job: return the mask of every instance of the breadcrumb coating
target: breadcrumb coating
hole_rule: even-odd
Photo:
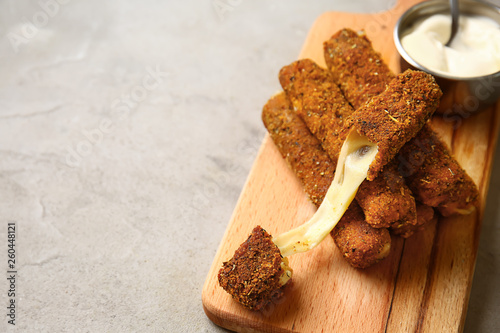
[[[423,226],[434,218],[435,214],[433,208],[427,205],[417,202],[416,206],[417,218],[417,223],[413,224],[408,224],[408,223],[400,225],[394,225],[389,229],[393,234],[398,235],[404,238],[407,238],[413,234],[413,233],[423,229]]]
[[[334,163],[322,148],[321,144],[315,136],[313,136],[305,124],[291,108],[290,102],[286,97],[283,91],[270,99],[263,108],[262,117],[263,122],[278,149],[287,163],[304,186],[304,189],[313,203],[318,207],[323,200],[334,177],[335,167],[336,163]]]
[[[321,143],[324,149],[336,164],[344,140],[339,140],[339,134],[341,131],[345,120],[354,111],[343,95],[339,88],[333,81],[331,72],[326,69],[321,67],[309,59],[302,59],[285,66],[280,70],[279,77],[280,82],[287,96],[292,103],[294,109],[306,124],[309,129],[313,134]]]
[[[332,36],[328,41],[324,42],[324,48],[325,60],[327,67],[331,70],[335,83],[338,84],[348,100],[355,109],[357,109],[373,97],[378,95],[384,91],[386,86],[395,76],[389,69],[382,60],[381,55],[373,49],[371,42],[363,32],[359,34],[350,29],[342,29]]]
[[[387,256],[390,252],[390,248],[391,240],[389,231],[384,228],[373,228],[365,222],[363,212],[357,203],[354,200],[345,214],[331,233],[335,243],[341,252],[344,258],[353,266],[359,268],[366,268],[378,262]]]
[[[347,131],[353,128],[360,134],[367,137],[369,141],[378,144],[378,153],[368,172],[367,180],[373,180],[388,162],[393,159],[404,144],[416,135],[438,107],[442,93],[434,78],[426,73],[409,69],[398,75],[390,82],[382,93],[374,97],[357,109],[346,121],[343,137],[347,137]]]
[[[420,202],[436,208],[444,217],[457,213],[467,213],[471,211],[478,205],[479,193],[475,184],[468,174],[463,170],[457,161],[453,158],[446,145],[430,127],[426,127],[400,151],[398,158],[400,171],[406,178],[408,185]]]
[[[259,310],[266,306],[271,300],[281,298],[284,286],[281,281],[281,276],[286,273],[282,267],[282,263],[286,258],[282,257],[278,248],[272,241],[272,237],[262,227],[256,226],[248,238],[236,251],[233,257],[228,261],[223,263],[218,275],[219,284],[237,301],[249,309],[254,310]]]
[[[406,224],[411,225],[417,224],[417,217],[415,200],[410,190],[403,179],[397,171],[397,164],[391,161],[384,169],[379,176],[371,182],[367,181],[363,182],[359,189],[356,197],[357,201],[365,213],[366,222],[377,228],[386,227],[400,228]],[[405,235],[407,238],[410,234]]]

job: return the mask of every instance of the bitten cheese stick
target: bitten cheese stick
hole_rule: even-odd
[[[288,259],[282,257],[278,248],[272,241],[272,237],[263,229],[259,225],[253,229],[251,234],[248,238],[237,250],[232,258],[228,261],[223,263],[218,275],[219,284],[237,301],[246,307],[252,310],[257,310],[261,309],[272,299],[277,299],[281,297],[283,293],[283,288],[290,279],[292,275],[292,271],[288,264]]]
[[[367,178],[369,180],[373,180],[387,163],[394,158],[402,146],[416,135],[438,107],[442,93],[434,78],[430,75],[421,71],[407,70],[388,83],[385,90],[362,105],[348,118],[344,127],[349,129],[353,128],[361,135],[366,137],[369,141],[377,144],[379,151],[376,158],[370,167]]]
[[[421,132],[403,148],[397,158],[399,164],[398,167],[417,199],[423,203],[437,208],[445,216],[458,213],[463,214],[471,213],[477,203],[479,195],[476,185],[452,156],[447,146],[437,135],[427,123]],[[324,43],[324,56],[328,67],[332,72],[334,80],[339,86],[349,101],[356,109],[368,101],[375,95],[381,93],[394,76],[379,54],[373,50],[371,43],[362,32],[357,33],[349,29],[343,29],[332,36],[329,40]]]
[[[334,178],[320,206],[310,220],[300,226],[273,238],[260,227],[255,228],[249,238],[236,251],[233,257],[224,263],[218,274],[219,284],[236,300],[249,309],[258,310],[270,301],[274,295],[279,295],[281,288],[289,281],[292,272],[285,257],[310,250],[317,246],[331,231],[339,221],[353,199],[359,185],[366,177],[370,163],[374,160],[377,153],[377,147],[356,133],[352,131],[348,136],[341,150],[337,167]]]

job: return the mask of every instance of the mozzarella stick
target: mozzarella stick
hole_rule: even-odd
[[[446,145],[428,125],[400,151],[398,158],[400,171],[406,178],[408,185],[419,200],[423,203],[436,208],[444,216],[449,216],[457,213],[462,214],[470,214],[478,204],[479,194],[476,185],[467,173],[463,170],[459,164],[451,155]]]
[[[352,128],[378,146],[378,153],[376,158],[370,166],[367,179],[372,181],[387,163],[393,159],[402,147],[417,134],[438,107],[442,93],[434,78],[426,73],[409,69],[398,75],[388,83],[385,90],[362,105],[349,117],[344,125],[344,134]]]
[[[396,230],[408,225],[405,229],[412,230],[409,226],[417,224],[417,215],[416,204],[413,195],[403,179],[397,171],[397,165],[391,161],[384,169],[379,176],[370,182],[366,181],[362,183],[356,196],[356,200],[364,212],[370,212],[366,217],[367,223],[377,228],[386,227]],[[411,232],[399,233],[406,238],[410,236]]]
[[[350,29],[342,29],[324,43],[324,55],[326,63],[332,74],[334,81],[340,88],[354,109],[357,109],[373,97],[378,95],[384,91],[386,86],[395,76],[384,63],[379,53],[374,50],[370,41],[363,32],[357,33]]]
[[[248,238],[236,251],[233,257],[229,260],[223,263],[223,267],[219,270],[218,277],[219,283],[223,289],[227,291],[237,301],[249,309],[254,310],[261,310],[272,299],[277,299],[282,296],[284,287],[290,280],[292,270],[288,266],[288,259],[281,256],[280,251],[272,241],[272,237],[262,227],[256,226]]]
[[[334,82],[330,71],[320,67],[310,59],[302,59],[294,62],[280,70],[279,77],[280,83],[292,104],[293,108],[306,124],[309,129],[312,133],[321,143],[324,149],[329,155],[332,160],[336,164],[343,142],[339,137],[345,120],[352,114],[354,110],[345,98],[339,88]]]
[[[329,187],[334,177],[336,163],[334,163],[322,148],[321,144],[315,136],[313,136],[305,124],[291,108],[289,101],[283,92],[281,92],[270,99],[263,108],[262,115],[262,120],[272,139],[285,160],[302,184],[311,201],[318,207],[322,202]]]
[[[331,231],[331,235],[335,243],[341,252],[343,256],[353,267],[362,268],[366,268],[378,262],[384,258],[389,254],[391,241],[389,231],[384,228],[374,228],[365,222],[363,211],[354,200],[344,215],[335,228]]]
[[[477,187],[472,180],[452,156],[447,146],[427,123],[418,134],[402,148],[397,157],[399,171],[406,179],[408,184],[418,201],[438,209],[442,215],[446,216],[454,214],[466,214],[472,212],[477,204],[479,195]],[[324,56],[328,67],[332,72],[332,77],[352,105],[356,108],[364,104],[377,94],[383,91],[394,75],[378,53],[374,51],[370,42],[363,32],[357,33],[349,29],[343,29],[332,36],[329,40],[324,43]]]
[[[404,238],[408,238],[410,236],[415,232],[423,229],[424,225],[430,221],[434,218],[434,209],[430,206],[417,202],[416,205],[417,219],[417,223],[411,224],[406,223],[404,224],[391,226],[390,230],[393,234],[398,235]]]

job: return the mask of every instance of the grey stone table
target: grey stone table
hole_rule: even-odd
[[[279,89],[277,78],[278,69],[296,58],[312,22],[324,11],[374,12],[390,8],[393,1],[329,0],[313,2],[277,0],[136,1],[58,0],[0,1],[0,233],[1,267],[7,277],[0,279],[0,303],[4,313],[9,314],[10,299],[15,301],[15,326],[8,323],[9,316],[1,316],[0,331],[39,332],[224,332],[207,319],[201,306],[201,289],[219,243],[265,132],[260,120],[260,109],[270,95]],[[500,268],[499,194],[500,175],[493,173],[465,332],[490,332],[500,330],[500,288],[496,285]],[[15,265],[8,267],[9,224],[15,225]],[[13,282],[7,271],[16,271]]]

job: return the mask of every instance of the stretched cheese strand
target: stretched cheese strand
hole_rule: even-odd
[[[349,134],[342,147],[333,181],[328,190],[324,200],[316,212],[309,221],[298,227],[282,234],[273,239],[273,243],[276,244],[280,251],[282,256],[286,257],[293,254],[307,251],[318,245],[330,232],[340,220],[354,198],[360,184],[366,179],[368,170],[378,151],[377,145],[371,142],[365,137],[360,135],[353,129]]]

